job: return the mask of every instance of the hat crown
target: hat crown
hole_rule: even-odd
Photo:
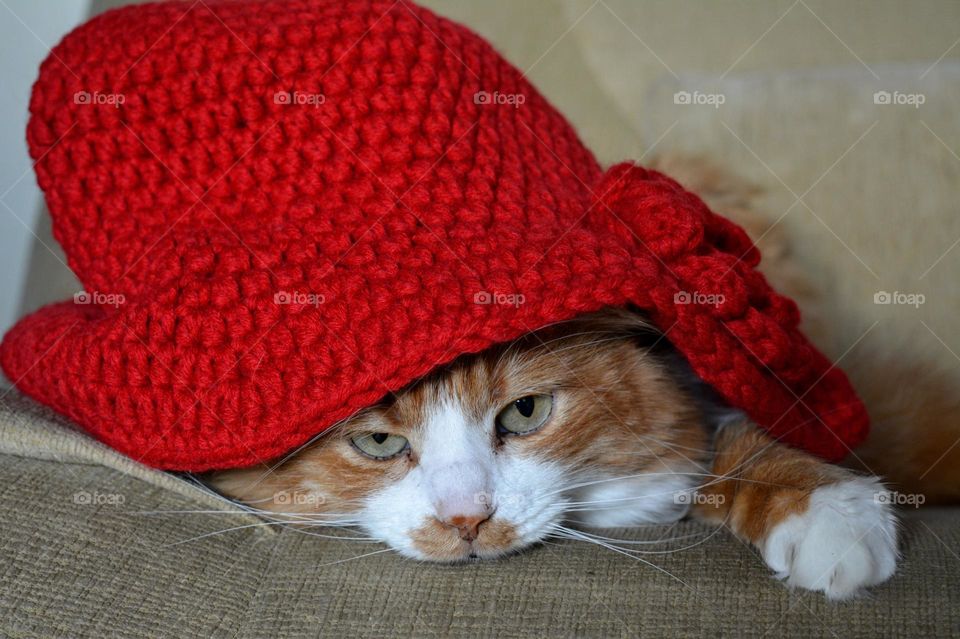
[[[190,237],[199,228],[238,235],[252,246],[267,227],[292,226],[317,240],[322,259],[337,260],[342,247],[371,232],[411,236],[426,228],[450,246],[490,240],[489,229],[514,222],[518,210],[559,223],[582,212],[581,203],[601,171],[564,118],[550,106],[517,70],[470,30],[403,0],[289,0],[284,2],[242,1],[135,5],[103,14],[71,33],[45,62],[34,92],[28,137],[58,236],[79,279],[89,288],[135,295],[153,268],[146,256],[167,235]],[[87,246],[109,242],[112,259],[91,254]]]

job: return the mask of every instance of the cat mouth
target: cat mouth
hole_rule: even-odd
[[[522,550],[527,545],[514,545],[503,547],[478,546],[476,543],[462,542],[458,544],[452,543],[445,549],[434,548],[427,552],[421,547],[417,548],[417,558],[423,560],[449,564],[474,563],[495,560]]]
[[[427,560],[451,563],[467,561],[471,562],[497,558],[520,548],[519,537],[514,525],[502,519],[490,519],[480,526],[476,537],[468,541],[461,538],[457,531],[434,520],[428,522],[413,531],[410,536],[413,547],[420,557]]]

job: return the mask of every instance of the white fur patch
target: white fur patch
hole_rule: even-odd
[[[423,428],[425,435],[421,450],[419,467],[424,477],[423,486],[439,520],[444,520],[455,515],[466,516],[477,516],[489,512],[487,496],[493,491],[494,459],[489,435],[485,429],[470,424],[460,408],[448,401],[432,409]]]
[[[469,516],[492,511],[492,517],[512,525],[517,536],[512,548],[520,548],[541,540],[563,516],[565,501],[556,488],[564,481],[566,472],[559,465],[529,457],[494,454],[489,424],[472,423],[460,405],[451,398],[447,398],[426,419],[422,449],[419,453],[419,463],[402,478],[367,498],[361,516],[368,533],[384,541],[402,554],[417,559],[432,559],[415,546],[411,535],[421,526],[457,515]],[[478,556],[489,556],[480,551]]]
[[[807,512],[791,515],[773,529],[761,546],[762,554],[768,566],[790,585],[823,592],[831,599],[846,599],[856,594],[863,588],[883,582],[894,574],[897,560],[897,525],[891,507],[877,496],[886,491],[881,483],[873,478],[857,478],[817,488],[811,495]]]
[[[689,509],[689,500],[683,498],[696,483],[697,477],[692,473],[652,472],[629,478],[605,481],[572,491],[570,495],[575,508],[570,517],[583,525],[594,527],[628,527],[648,524],[669,523],[682,519]]]

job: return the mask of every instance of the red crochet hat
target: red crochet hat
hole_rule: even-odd
[[[774,292],[755,269],[760,257],[744,233],[664,175],[625,163],[604,172],[564,118],[517,71],[473,32],[404,0],[209,0],[134,6],[105,13],[70,33],[44,62],[32,95],[28,142],[59,240],[87,293],[21,319],[2,341],[2,368],[23,392],[67,415],[96,437],[135,459],[160,468],[195,471],[246,465],[275,458],[460,354],[476,352],[548,324],[607,306],[634,306],[647,312],[703,379],[777,437],[833,460],[866,434],[867,414],[846,379],[799,333],[797,306]]]

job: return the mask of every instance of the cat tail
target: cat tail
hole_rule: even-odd
[[[893,349],[889,344],[881,349],[868,347],[855,349],[843,360],[842,365],[868,408],[871,418],[871,428],[867,440],[853,451],[844,462],[847,466],[882,476],[894,493],[895,503],[908,507],[929,504],[960,503],[960,395],[949,371],[930,364],[937,359],[919,356],[915,344]]]

